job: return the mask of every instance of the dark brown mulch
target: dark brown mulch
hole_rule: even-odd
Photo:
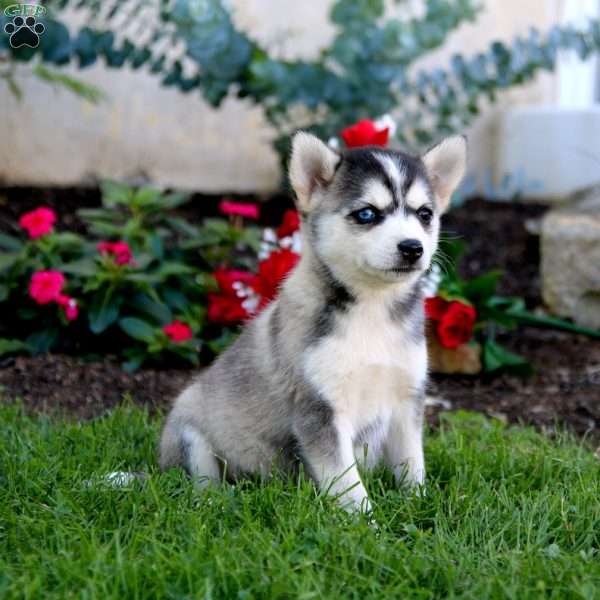
[[[528,357],[536,369],[536,374],[525,379],[511,375],[471,377],[434,376],[430,391],[450,401],[453,408],[477,410],[508,421],[530,423],[541,429],[551,430],[558,422],[581,434],[600,435],[600,342],[581,336],[546,330],[526,328],[501,340],[509,348]],[[163,408],[192,375],[190,371],[170,370],[146,370],[133,374],[124,373],[118,365],[107,360],[89,363],[67,356],[52,355],[33,358],[20,358],[0,363],[0,385],[5,401],[20,397],[29,410],[65,412],[80,418],[88,418],[101,414],[121,401],[124,395],[130,395],[134,402],[146,405],[152,410]],[[523,296],[531,308],[540,304],[538,239],[525,229],[525,220],[538,218],[546,209],[539,205],[500,204],[474,200],[453,211],[445,218],[444,229],[450,237],[459,236],[467,242],[468,248],[461,270],[465,276],[473,276],[492,268],[500,268],[504,273],[499,290],[502,294]],[[0,202],[0,231],[17,215],[43,202],[56,207],[65,226],[76,228],[80,226],[73,213],[76,207],[96,205],[98,192],[74,190],[50,191],[26,190],[19,193],[19,202],[14,202],[15,190],[0,190],[0,196],[10,196],[11,204]],[[215,214],[217,198],[195,198],[183,209],[188,217],[197,218],[202,214]],[[277,198],[263,207],[264,222],[274,224],[289,204],[289,199]],[[439,409],[430,409],[430,421],[436,422]]]
[[[443,219],[443,234],[451,239],[457,238],[466,243],[466,251],[460,266],[461,274],[465,277],[473,277],[490,270],[500,270],[503,274],[498,291],[502,295],[523,297],[529,306],[540,305],[539,250],[539,238],[530,234],[525,227],[526,223],[540,218],[547,209],[542,204],[510,204],[478,200],[470,201],[461,207],[450,211]]]
[[[124,397],[129,397],[135,403],[147,406],[151,412],[166,407],[192,376],[189,370],[157,370],[145,369],[132,374],[124,372],[117,363],[108,360],[88,363],[71,356],[59,355],[45,355],[37,357],[19,357],[0,370],[0,391],[4,390],[5,400],[20,399],[28,411],[60,413],[86,419],[98,416],[122,402]]]
[[[464,376],[433,376],[431,384],[431,393],[450,401],[453,409],[476,410],[512,423],[528,423],[547,431],[564,426],[581,435],[591,433],[595,438],[600,437],[600,341],[591,341],[588,337],[549,330],[527,328],[509,339],[503,341],[510,349],[527,357],[535,369],[535,374],[526,378],[510,375],[470,377]],[[431,409],[430,422],[435,423],[439,414],[439,409]]]

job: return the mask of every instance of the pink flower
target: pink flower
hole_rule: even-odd
[[[389,135],[389,128],[377,129],[376,125],[372,120],[364,119],[353,125],[348,127],[341,131],[341,135],[347,147],[352,148],[371,145],[382,146],[387,146]]]
[[[74,298],[61,294],[56,298],[56,302],[61,306],[68,321],[76,320],[79,314],[79,310],[77,302]]]
[[[179,343],[187,341],[193,338],[193,334],[190,326],[178,320],[175,320],[170,324],[163,327],[164,333],[169,337],[171,341],[175,343]]]
[[[32,211],[26,213],[21,216],[19,220],[19,225],[24,229],[26,229],[31,239],[36,239],[45,235],[51,232],[57,219],[55,212],[51,208],[42,206]]]
[[[39,304],[47,304],[51,302],[56,301],[61,293],[65,283],[65,278],[63,274],[57,271],[38,271],[32,275],[29,290],[29,296]]]
[[[232,216],[236,215],[257,220],[259,217],[259,208],[257,204],[245,203],[239,203],[224,199],[219,203],[219,209],[221,213]]]
[[[111,242],[103,241],[98,244],[97,248],[100,253],[104,255],[112,255],[116,264],[120,266],[126,265],[132,263],[132,253],[128,244],[123,241]]]

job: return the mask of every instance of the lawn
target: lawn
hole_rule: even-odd
[[[429,473],[426,494],[421,496],[394,489],[388,473],[380,472],[367,479],[380,529],[372,528],[362,519],[346,515],[329,500],[317,494],[310,481],[275,478],[267,482],[251,481],[198,493],[180,472],[158,473],[154,452],[160,421],[137,408],[124,406],[97,420],[81,423],[46,416],[26,417],[18,406],[1,406],[0,415],[0,598],[430,598],[600,598],[600,476],[598,459],[583,444],[566,435],[552,440],[527,428],[512,428],[477,415],[457,414],[446,417],[440,429],[429,433],[426,450]],[[148,479],[117,490],[102,482],[102,475],[119,469],[148,471]]]

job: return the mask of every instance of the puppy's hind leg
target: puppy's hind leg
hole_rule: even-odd
[[[176,466],[184,468],[200,488],[208,485],[211,481],[219,483],[220,477],[219,465],[210,445],[202,433],[189,424],[177,426],[173,423],[168,422],[162,434],[160,450],[160,464],[163,469]]]

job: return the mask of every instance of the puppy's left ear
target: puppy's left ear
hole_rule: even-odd
[[[313,198],[316,192],[329,184],[333,179],[336,167],[340,160],[340,156],[333,151],[314,135],[304,132],[298,132],[294,137],[292,143],[292,154],[289,169],[289,175],[292,186],[297,196],[298,206],[301,211],[307,211],[313,208],[314,204]]]
[[[440,211],[444,212],[448,206],[452,195],[460,183],[465,173],[467,162],[467,141],[465,136],[457,135],[445,139],[427,152],[422,158],[432,185]]]

